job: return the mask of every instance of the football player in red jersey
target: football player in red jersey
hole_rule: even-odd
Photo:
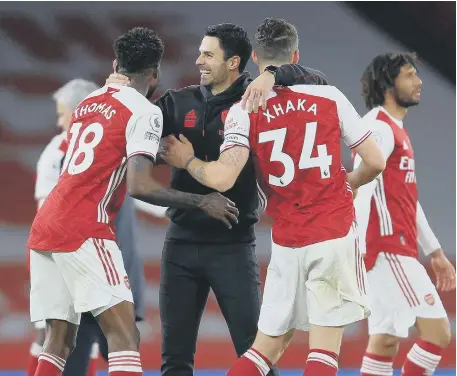
[[[56,104],[57,122],[57,127],[62,131],[58,135],[54,136],[41,154],[37,164],[37,172],[34,195],[39,209],[45,199],[56,185],[59,177],[62,164],[68,144],[66,140],[66,134],[71,120],[72,112],[83,99],[93,91],[99,88],[96,84],[82,79],[76,79],[69,82],[63,86],[53,94],[53,98]],[[27,372],[27,376],[33,376],[35,372],[45,339],[45,333],[46,321],[35,321],[34,326],[36,330],[36,337],[31,346],[30,351]]]
[[[135,322],[133,300],[121,253],[116,243],[113,220],[120,208],[127,190],[131,196],[153,204],[152,193],[158,191],[165,195],[171,190],[161,187],[149,174],[155,160],[163,125],[161,110],[145,98],[157,85],[159,66],[163,52],[163,43],[154,31],[144,28],[135,28],[117,38],[114,47],[119,71],[130,77],[131,87],[106,86],[93,92],[83,100],[73,113],[68,135],[68,147],[58,183],[42,205],[33,222],[29,239],[31,288],[30,307],[32,321],[47,320],[47,327],[45,344],[34,376],[56,376],[61,374],[72,348],[81,313],[90,312],[96,317],[108,343],[109,375],[114,376],[142,375],[142,370],[139,352],[139,334]],[[182,207],[198,206],[217,218],[236,218],[236,209],[230,201],[220,196],[209,205],[204,205],[208,199],[204,196],[195,197],[197,204],[189,202],[187,195]]]
[[[402,372],[406,376],[432,374],[440,361],[442,349],[448,345],[451,339],[449,321],[437,291],[450,291],[455,289],[455,269],[446,257],[426,218],[418,199],[414,152],[409,136],[402,124],[409,108],[419,103],[422,83],[417,73],[415,55],[407,53],[387,53],[376,56],[365,70],[362,79],[362,92],[366,105],[370,110],[365,117],[371,124],[374,137],[387,162],[386,168],[376,180],[360,189],[355,205],[360,231],[362,251],[366,251],[365,259],[370,290],[369,307],[372,313],[368,320],[370,338],[362,366],[362,375],[393,375],[392,363],[399,346],[399,340],[408,336],[409,327],[415,325],[419,332],[419,338],[408,354]],[[437,290],[418,259],[418,244],[426,254],[431,256],[432,267],[437,279]],[[355,158],[355,165],[359,164],[359,157]]]
[[[231,376],[266,375],[287,347],[295,329],[310,331],[310,348],[305,375],[336,375],[341,342],[344,326],[367,317],[365,271],[362,258],[358,251],[358,238],[354,214],[352,190],[373,180],[386,166],[380,151],[352,105],[336,87],[328,85],[296,85],[288,87],[275,87],[267,96],[266,109],[250,114],[241,108],[241,103],[233,105],[227,116],[219,161],[203,162],[194,156],[192,145],[181,135],[179,140],[170,135],[168,149],[164,157],[167,162],[177,167],[184,168],[199,182],[222,192],[233,185],[252,152],[256,161],[261,200],[274,221],[272,227],[272,255],[268,271],[256,339],[253,345],[234,365],[227,374]],[[281,19],[266,19],[258,28],[255,38],[257,46],[252,56],[261,71],[274,69],[282,64],[298,62],[298,34],[294,26]],[[362,156],[363,162],[359,168],[348,175],[341,164],[340,139]]]

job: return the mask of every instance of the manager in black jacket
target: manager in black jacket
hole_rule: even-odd
[[[232,226],[210,217],[197,207],[193,209],[169,209],[167,214],[171,220],[167,233],[162,255],[160,293],[160,311],[162,326],[162,376],[192,376],[199,324],[211,288],[215,295],[228,326],[236,352],[240,356],[250,347],[255,339],[260,308],[260,286],[259,269],[255,253],[255,240],[254,225],[259,219],[258,208],[259,204],[253,162],[249,160],[233,188],[224,194],[235,203],[239,211],[238,224]],[[253,50],[247,34],[241,27],[231,24],[222,24],[208,27],[200,47],[200,54],[196,62],[201,74],[200,86],[192,86],[177,90],[169,90],[154,103],[163,111],[164,125],[163,136],[183,134],[193,143],[196,157],[210,161],[218,159],[220,146],[223,140],[225,116],[232,105],[240,100],[247,87],[252,80],[247,72],[242,74]],[[275,74],[277,84],[287,85],[302,83],[325,83],[322,73],[295,65],[287,65],[263,74]],[[173,169],[171,185],[173,189],[190,193],[204,195],[214,191],[198,183],[184,169]],[[159,197],[155,204],[160,205]],[[123,81],[111,79],[118,83]]]

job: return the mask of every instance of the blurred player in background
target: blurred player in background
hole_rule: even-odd
[[[442,351],[451,341],[451,333],[448,318],[438,294],[425,269],[418,260],[418,243],[426,255],[430,255],[432,268],[437,278],[437,289],[444,292],[456,289],[455,269],[446,257],[430,227],[418,199],[414,152],[407,132],[402,126],[409,107],[419,104],[422,83],[417,74],[415,55],[406,53],[399,54],[387,53],[376,56],[366,69],[361,80],[363,98],[370,111],[365,117],[372,125],[373,136],[387,161],[387,168],[376,180],[360,189],[355,204],[361,237],[361,247],[366,249],[365,260],[370,288],[369,307],[372,313],[368,320],[370,338],[361,369],[362,375],[392,375],[392,365],[399,346],[399,340],[408,336],[409,327],[415,325],[419,332],[419,338],[408,354],[401,373],[406,376],[431,375],[439,363]],[[361,162],[358,155],[355,159],[355,167]]]
[[[138,350],[139,334],[136,327],[132,293],[120,251],[115,241],[115,231],[112,221],[119,210],[124,199],[126,187],[124,176],[126,169],[129,182],[129,190],[141,191],[143,185],[148,183],[147,179],[138,179],[135,165],[138,158],[144,158],[152,165],[157,151],[162,129],[162,117],[160,109],[150,103],[145,97],[157,84],[159,66],[163,51],[163,42],[152,30],[136,28],[119,37],[115,43],[115,51],[120,67],[132,80],[132,87],[120,88],[104,87],[90,94],[74,111],[69,130],[69,144],[59,181],[41,207],[32,225],[28,246],[30,250],[31,294],[30,298],[31,320],[36,321],[46,319],[47,328],[45,345],[39,359],[36,376],[49,376],[60,375],[72,350],[81,313],[89,311],[96,316],[108,342],[110,375],[136,375],[143,374]]]
[[[305,374],[318,376],[337,375],[338,357],[344,326],[368,317],[368,310],[365,301],[365,270],[357,246],[358,240],[354,214],[352,190],[374,179],[384,168],[385,162],[380,151],[351,104],[337,88],[327,85],[296,85],[288,87],[275,87],[267,97],[266,110],[250,115],[237,103],[230,109],[225,124],[224,141],[219,159],[214,162],[204,162],[195,156],[192,145],[184,136],[180,135],[180,141],[172,136],[168,137],[170,144],[164,157],[167,162],[179,168],[184,168],[200,183],[223,192],[231,188],[252,153],[256,162],[259,184],[263,191],[263,203],[274,220],[272,227],[272,254],[267,276],[257,335],[254,344],[234,365],[227,374],[233,376],[265,376],[279,359],[289,343],[295,329],[310,330],[310,349]],[[260,72],[285,64],[298,62],[299,57],[297,32],[295,26],[281,19],[267,19],[258,27],[255,39],[257,45],[252,57]],[[363,162],[359,168],[347,175],[341,163],[340,139],[362,156]]]

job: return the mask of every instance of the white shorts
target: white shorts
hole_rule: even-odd
[[[408,337],[409,328],[415,324],[417,317],[426,318],[446,318],[447,315],[440,298],[424,267],[415,258],[386,253],[380,253],[372,270],[368,271],[368,280],[370,288],[369,301],[369,306],[372,313],[368,321],[369,327],[369,334],[387,334],[404,338]]]
[[[123,301],[133,302],[133,299],[127,275],[125,271],[121,252],[117,245],[114,241],[89,238],[76,252],[50,252],[30,251],[30,276],[31,280],[30,301],[30,313],[32,322],[49,319],[59,319],[78,325],[81,313],[90,311],[95,316]]]
[[[358,236],[355,228],[352,228],[346,237],[314,244],[300,248],[289,248],[277,245],[273,243],[271,259],[268,269],[258,327],[260,331],[271,336],[280,336],[292,329],[297,329],[307,331],[310,325],[340,327],[364,319],[369,315],[366,300],[366,273],[364,263],[358,248]]]

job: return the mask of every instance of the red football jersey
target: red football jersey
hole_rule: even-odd
[[[133,88],[110,85],[93,92],[80,104],[74,112],[68,134],[68,147],[58,183],[47,198],[35,217],[27,246],[31,249],[43,251],[75,251],[90,237],[116,240],[112,221],[120,208],[124,199],[126,190],[124,175],[125,175],[127,158],[137,154],[142,154],[155,158],[158,148],[163,126],[162,111]]]
[[[232,107],[227,117],[224,139],[221,152],[233,146],[241,145],[251,149],[257,168],[261,202],[265,204],[267,213],[273,217],[272,236],[275,244],[290,247],[300,247],[346,236],[354,220],[353,196],[346,179],[346,172],[342,164],[340,140],[343,139],[348,147],[353,148],[368,138],[371,132],[361,125],[361,120],[355,109],[343,94],[334,86],[310,85],[298,85],[290,87],[277,87],[270,95],[267,102],[267,109],[256,114],[247,114],[238,103]]]
[[[380,108],[376,108],[366,115],[367,118],[373,118],[386,124],[391,128],[394,138],[394,145],[393,150],[386,162],[386,168],[378,178],[378,182],[372,198],[366,238],[366,252],[365,259],[367,270],[373,267],[379,252],[385,252],[418,258],[417,223],[416,216],[418,196],[415,169],[414,151],[406,130],[395,123],[393,119]]]

